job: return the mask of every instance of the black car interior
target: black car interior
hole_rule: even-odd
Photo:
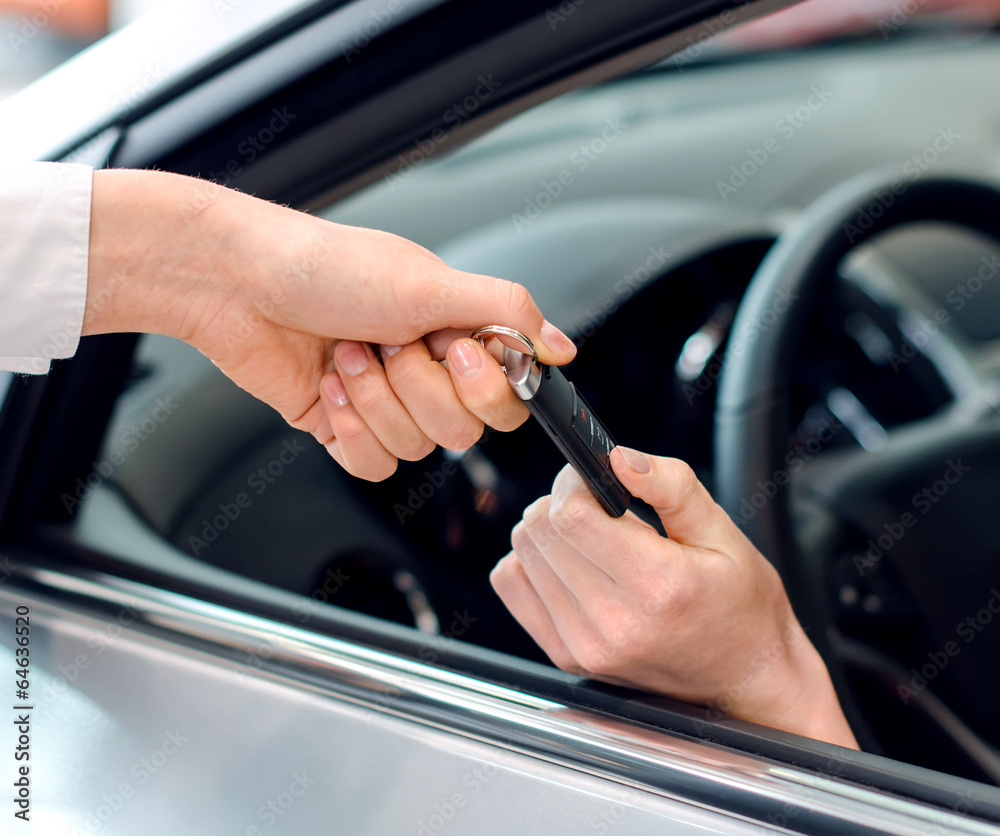
[[[377,40],[348,66],[329,46],[298,49],[296,68],[265,72],[289,58],[287,41],[247,48],[263,78],[251,101],[222,95],[243,65],[213,69],[172,102],[146,108],[110,144],[110,165],[155,165],[195,176],[221,170],[239,139],[279,106],[300,115],[283,138],[234,179],[233,186],[344,222],[390,229],[419,241],[456,267],[520,280],[580,349],[567,373],[622,444],[686,460],[781,572],[797,612],[826,659],[862,748],[895,760],[1000,785],[1000,531],[995,524],[1000,473],[1000,280],[995,281],[1000,231],[1000,160],[995,83],[1000,47],[996,34],[917,32],[884,43],[863,39],[770,55],[725,57],[682,68],[663,60],[683,20],[698,20],[719,4],[662,3],[662,17],[648,26],[649,5],[636,2],[567,30],[559,49],[528,54],[509,48],[542,21],[543,3],[496,4],[491,16],[430,14]],[[117,336],[93,340],[43,382],[17,382],[3,416],[27,452],[3,465],[8,540],[67,550],[83,564],[164,583],[223,601],[312,599],[323,607],[282,610],[287,620],[377,640],[367,618],[329,616],[327,605],[386,622],[386,644],[414,648],[416,630],[461,641],[436,645],[430,661],[495,675],[502,654],[544,664],[545,657],[496,599],[487,580],[525,506],[548,491],[564,460],[532,422],[509,435],[490,431],[469,451],[438,451],[375,485],[344,474],[318,445],[226,379],[197,351],[165,338]],[[729,198],[718,186],[815,84],[828,84],[833,97]],[[466,116],[428,158],[405,162],[453,103],[465,100],[469,80],[492,70],[504,93]],[[602,685],[587,685],[591,699],[652,723],[651,706],[686,714],[668,701]],[[961,138],[915,178],[899,168],[952,126]],[[582,169],[571,154],[597,137],[608,119],[621,119],[622,133]],[[573,182],[533,219],[530,201],[567,168]],[[316,11],[295,36],[312,45],[331,19]],[[789,736],[738,743],[781,755]],[[855,237],[845,228],[867,216],[872,222]],[[45,441],[20,424],[30,415]]]

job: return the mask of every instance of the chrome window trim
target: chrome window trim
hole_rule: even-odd
[[[218,658],[235,672],[257,676],[449,732],[658,795],[773,827],[765,815],[780,810],[807,832],[858,830],[902,834],[924,834],[942,831],[972,834],[1000,834],[998,826],[790,765],[782,764],[524,693],[385,652],[116,577],[85,570],[71,573],[21,565],[0,589],[0,602],[31,604],[33,611],[72,621],[128,609],[138,617],[130,628],[172,643],[174,648]],[[710,802],[691,796],[694,787],[711,788]],[[261,662],[252,668],[238,660],[241,656]]]

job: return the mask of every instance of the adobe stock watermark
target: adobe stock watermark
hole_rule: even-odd
[[[795,832],[801,828],[795,826],[795,820],[804,812],[812,810],[815,806],[813,801],[817,791],[814,787],[797,784],[789,788],[794,792],[795,800],[786,800],[780,806],[769,812],[766,817],[767,824],[761,826],[758,832],[770,836],[784,836],[790,832]],[[815,773],[831,778],[842,776],[844,772],[844,766],[834,757],[830,757],[823,766],[818,766]]]
[[[767,165],[770,160],[782,150],[783,144],[790,140],[803,127],[834,97],[833,91],[828,90],[825,84],[811,86],[809,95],[804,102],[793,110],[788,111],[777,120],[773,127],[773,134],[764,139],[759,146],[747,148],[745,158],[738,164],[733,164],[730,168],[730,174],[727,180],[717,180],[716,187],[722,201],[726,202]]]
[[[467,608],[462,611],[453,610],[447,628],[439,633],[427,634],[426,639],[418,649],[418,656],[422,661],[432,665],[436,663],[441,655],[447,648],[450,641],[460,639],[468,633],[479,618],[471,615]],[[385,685],[379,693],[370,699],[369,705],[372,710],[365,714],[365,722],[370,725],[375,719],[377,711],[393,711],[404,696],[404,690],[409,688],[411,683],[401,678]]]
[[[748,660],[746,673],[739,681],[724,686],[722,694],[707,706],[709,710],[708,717],[709,721],[716,721],[731,713],[745,696],[749,687],[775,665],[786,659],[794,644],[805,639],[805,634],[790,626],[784,634],[756,653]]]
[[[948,461],[940,477],[911,496],[911,509],[903,512],[895,519],[883,524],[883,531],[866,541],[867,551],[863,554],[853,556],[853,564],[859,575],[863,576],[869,570],[877,567],[882,558],[901,542],[908,532],[916,527],[920,519],[930,512],[972,468],[962,462],[961,456]]]
[[[525,198],[523,211],[511,213],[511,221],[516,231],[520,233],[534,222],[577,181],[578,177],[589,169],[617,140],[624,132],[628,126],[623,124],[622,117],[606,117],[602,131],[588,142],[581,145],[570,154],[568,159],[569,165],[550,177],[539,182],[540,189],[536,195]]]
[[[904,331],[906,339],[898,350],[892,350],[887,357],[892,372],[897,372],[915,358],[925,353],[924,349],[940,334],[941,328],[948,325],[953,319],[953,314],[947,307],[941,306],[928,316],[913,317]],[[945,298],[949,306],[957,313],[964,309],[1000,272],[1000,260],[995,253],[981,257],[979,268],[965,280],[957,283],[947,294]]]
[[[363,23],[356,25],[348,39],[341,47],[341,53],[347,63],[351,63],[353,57],[359,54],[387,29],[393,18],[413,3],[413,0],[389,0],[383,7],[368,10],[369,19]]]
[[[118,613],[115,619],[105,622],[102,628],[88,637],[86,642],[88,653],[78,652],[72,660],[57,665],[56,672],[42,682],[40,696],[37,701],[39,705],[52,705],[59,699],[60,695],[72,686],[82,674],[86,670],[106,651],[111,642],[123,634],[125,630],[135,622],[139,615],[136,604],[133,600],[132,606],[125,606]]]
[[[306,599],[295,601],[292,607],[292,612],[300,626],[305,624],[350,581],[351,577],[342,566],[327,569],[322,580]],[[293,631],[300,628],[287,624],[283,624],[270,631],[267,639],[244,650],[244,656],[233,667],[239,681],[252,678],[252,674],[264,668],[266,662],[275,656],[280,640],[294,640]]]
[[[460,612],[454,609],[451,615],[451,620],[442,632],[429,635],[418,650],[418,657],[429,664],[434,664],[438,659],[440,654],[448,644],[450,639],[459,639],[467,634],[472,626],[479,621],[478,617],[471,616],[467,608]]]
[[[175,402],[172,395],[156,398],[154,407],[147,416],[137,423],[121,431],[115,436],[110,445],[111,451],[105,458],[91,462],[91,471],[85,479],[76,477],[73,493],[65,492],[60,497],[67,514],[71,514],[80,503],[85,501],[108,479],[112,477],[117,469],[146,441],[178,410],[180,405]]]
[[[612,289],[613,293],[600,305],[587,311],[583,324],[578,329],[578,336],[575,341],[578,348],[594,335],[607,321],[609,317],[619,310],[624,304],[654,276],[661,272],[674,254],[666,252],[663,246],[657,247],[650,246],[647,250],[649,254],[640,265],[617,281]]]
[[[599,834],[605,834],[609,832],[624,820],[627,810],[622,804],[613,801],[609,806],[596,815],[591,818],[588,823],[588,833]]]
[[[166,73],[159,64],[153,65],[146,65],[143,69],[143,75],[115,101],[115,111],[119,116],[130,110],[137,104],[148,97],[150,93],[160,87],[167,78]]]
[[[450,128],[435,128],[429,138],[416,139],[413,143],[414,149],[399,155],[395,161],[394,170],[385,175],[385,181],[392,192],[411,175],[416,165],[431,157],[446,139],[449,132],[469,120],[480,108],[484,106],[498,89],[503,86],[503,82],[498,80],[491,74],[478,76],[472,92],[462,100],[454,103],[442,113],[442,119]]]
[[[936,136],[922,151],[915,154],[902,165],[900,177],[894,179],[884,188],[873,191],[870,202],[861,208],[853,221],[848,221],[843,228],[849,243],[854,243],[882,217],[895,203],[897,198],[904,194],[912,184],[916,182],[936,164],[961,139],[961,135],[957,133],[950,127],[938,129]]]
[[[878,29],[884,41],[888,41],[890,36],[909,23],[912,18],[918,13],[928,0],[902,0],[893,5],[892,12],[878,21]]]
[[[288,783],[276,796],[260,806],[256,812],[256,819],[258,823],[251,824],[245,827],[243,832],[245,836],[261,836],[278,823],[298,801],[317,783],[317,779],[312,777],[303,769],[292,774]]]
[[[778,321],[779,317],[787,313],[800,298],[800,294],[788,289],[782,289],[777,293],[769,306],[749,322],[742,325],[737,333],[731,337],[722,358],[712,359],[698,377],[693,381],[686,381],[682,387],[682,392],[689,405],[712,389],[716,384],[724,367],[735,357],[740,357],[753,345]]]
[[[230,185],[233,179],[242,174],[247,166],[253,163],[287,128],[298,117],[286,107],[274,107],[266,118],[266,123],[255,132],[247,135],[235,148],[236,155],[223,165],[221,171],[208,171],[208,179],[225,187]]]
[[[965,281],[957,283],[947,294],[945,298],[947,303],[958,313],[1000,273],[1000,259],[995,252],[981,258],[980,265],[976,272],[968,277]]]
[[[37,5],[37,10],[30,15],[21,15],[16,31],[8,32],[7,39],[12,52],[16,55],[50,25],[70,0],[44,0]]]
[[[500,770],[499,762],[486,760],[470,769],[461,780],[462,789],[454,792],[434,803],[433,812],[418,821],[416,832],[417,836],[432,836],[443,831],[459,816],[461,811],[476,798],[496,775]]]
[[[234,327],[228,328],[223,335],[223,342],[227,348],[233,348],[240,345],[252,336],[260,326],[269,320],[282,305],[301,287],[308,284],[311,278],[322,271],[324,264],[329,262],[330,257],[336,255],[335,250],[326,236],[321,236],[317,241],[315,248],[280,277],[279,283],[271,288],[267,297],[256,300],[256,309],[240,314]],[[207,201],[214,201],[215,197],[212,192],[212,188],[219,188],[216,184],[210,184],[211,188],[196,187],[196,200]]]
[[[104,831],[107,824],[136,794],[137,788],[144,786],[167,765],[170,759],[180,751],[190,738],[182,733],[180,729],[164,732],[164,739],[157,749],[133,764],[129,770],[129,780],[123,781],[113,790],[102,795],[102,802],[84,818],[81,825],[74,825],[72,832],[75,836],[90,836]]]
[[[701,23],[695,33],[686,37],[687,46],[670,58],[668,62],[681,72],[689,65],[701,57],[709,45],[722,33],[737,22],[738,18],[736,12],[750,4],[751,0],[744,0],[736,5],[736,9],[725,10],[715,17]]]
[[[564,0],[558,6],[550,8],[546,12],[546,19],[553,31],[572,17],[581,6],[585,5],[588,0]]]
[[[835,417],[829,416],[822,421],[813,436],[806,441],[796,444],[786,455],[784,460],[786,467],[776,470],[766,482],[758,480],[751,496],[741,498],[739,511],[734,520],[741,525],[753,519],[781,490],[791,483],[791,475],[799,471],[828,445],[845,425]]]
[[[444,462],[436,469],[423,471],[423,480],[415,486],[410,486],[403,501],[396,502],[393,506],[393,510],[399,522],[405,525],[409,517],[413,516],[424,507],[429,500],[455,475],[460,471],[461,465],[459,461],[447,457]],[[478,442],[468,449],[466,453],[475,452],[486,442],[494,431],[487,425],[482,435]]]
[[[201,536],[189,535],[188,542],[188,550],[196,557],[218,540],[222,533],[229,529],[253,503],[255,499],[264,494],[272,484],[284,474],[287,468],[294,464],[306,449],[297,439],[283,441],[280,452],[265,465],[256,469],[246,480],[248,491],[240,491],[230,502],[223,502],[218,504],[219,514],[202,520]]]
[[[31,357],[50,360],[66,358],[72,355],[78,343],[80,335],[79,323],[69,322],[63,328],[47,333],[47,341],[44,346],[31,350]],[[111,304],[128,279],[121,273],[116,271],[105,283],[100,292],[87,299],[86,306],[89,313],[104,313]],[[54,170],[60,172],[61,167]]]
[[[923,663],[918,667],[910,668],[910,679],[908,684],[901,683],[897,685],[897,694],[905,705],[929,686],[961,653],[964,648],[973,642],[986,629],[993,623],[995,617],[1000,616],[1000,591],[995,587],[990,590],[990,596],[979,610],[957,623],[954,629],[955,638],[946,642],[940,649],[928,652]]]

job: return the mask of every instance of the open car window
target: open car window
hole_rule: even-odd
[[[309,207],[330,220],[394,231],[428,247],[457,268],[519,280],[580,349],[569,374],[621,443],[689,461],[710,490],[721,493],[713,423],[727,346],[748,285],[775,241],[822,194],[863,171],[882,166],[915,183],[927,173],[954,169],[987,179],[1000,167],[994,132],[995,69],[1000,43],[987,25],[937,25],[881,39],[839,32],[832,42],[783,50],[710,47],[696,32],[687,51],[624,77],[566,94],[502,123],[456,150],[440,153],[434,136],[415,138],[371,184],[337,200],[318,199]],[[991,519],[991,457],[978,460],[968,480],[964,427],[992,428],[1000,343],[996,240],[945,225],[928,223],[865,245],[841,262],[835,294],[810,318],[801,349],[787,360],[791,390],[786,481],[765,479],[729,511],[749,523],[786,484],[810,580],[823,605],[807,612],[812,636],[835,635],[826,650],[843,675],[845,706],[864,728],[863,742],[877,755],[985,783],[1000,781],[995,695],[1000,685],[1000,595],[995,595],[994,537],[980,524],[955,551],[972,555],[931,590],[894,560],[923,538],[922,560],[971,514]],[[323,633],[326,608],[335,607],[391,625],[386,636],[410,636],[416,662],[483,676],[519,661],[549,664],[495,596],[487,580],[525,506],[547,492],[564,461],[534,423],[507,435],[490,431],[469,451],[438,451],[374,485],[344,474],[320,446],[233,384],[197,351],[164,337],[140,337],[95,459],[68,480],[59,501],[72,522],[71,541],[88,549],[231,593],[281,601],[289,625]],[[880,484],[866,478],[892,433],[939,431],[940,463]],[[457,128],[473,122],[506,80],[486,75],[451,104],[443,119]],[[579,681],[569,686],[643,709],[670,703],[651,696]],[[238,167],[252,165],[249,148],[236,150]]]

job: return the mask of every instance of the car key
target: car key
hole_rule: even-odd
[[[533,344],[524,334],[502,326],[484,326],[471,335],[485,347],[485,337],[496,337],[503,346],[503,367],[510,386],[570,463],[608,514],[614,517],[621,517],[629,507],[630,494],[613,473],[609,455],[616,444],[604,426],[574,386],[559,369],[539,363]]]

